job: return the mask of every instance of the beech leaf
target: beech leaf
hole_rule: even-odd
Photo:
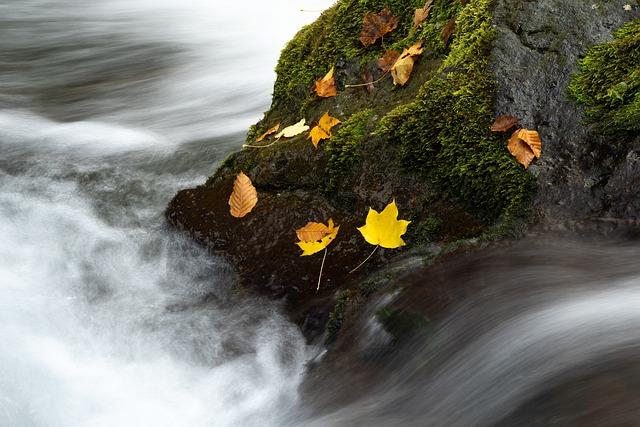
[[[401,237],[406,231],[410,221],[402,220],[398,220],[399,211],[394,200],[386,206],[384,210],[380,213],[370,208],[367,216],[365,225],[357,228],[368,243],[385,248],[397,248],[406,244]]]
[[[423,51],[422,46],[422,42],[419,42],[404,50],[403,52],[394,64],[390,70],[392,75],[394,84],[405,85],[408,81],[412,73],[414,67],[415,57],[419,56]]]
[[[517,117],[510,115],[501,115],[496,118],[490,129],[494,132],[504,132],[508,131],[514,127],[518,126],[519,120]]]
[[[361,43],[366,47],[368,47],[376,43],[376,41],[397,28],[398,24],[398,20],[391,12],[388,8],[386,8],[377,14],[371,13],[366,13],[363,20],[363,26],[360,38]]]
[[[300,134],[308,130],[310,127],[305,124],[306,120],[304,118],[295,124],[287,127],[281,130],[275,137],[276,139],[284,137],[285,138],[291,138]]]
[[[331,129],[336,125],[341,123],[341,121],[329,115],[326,111],[319,121],[318,125],[311,129],[309,136],[315,148],[317,149],[319,142],[322,140],[332,138]]]
[[[416,9],[414,15],[414,27],[420,27],[422,24],[428,17],[431,11],[433,2],[432,0],[428,0],[423,8]]]
[[[333,219],[329,219],[327,225],[321,223],[311,222],[296,231],[296,234],[299,240],[296,244],[303,250],[302,256],[309,256],[321,251],[327,247],[337,236],[340,227],[334,225]]]
[[[335,67],[332,67],[326,75],[322,79],[315,81],[315,92],[319,97],[326,98],[333,97],[337,95],[337,90],[334,75]]]
[[[267,137],[275,133],[279,130],[280,126],[280,122],[278,122],[278,123],[269,129],[263,134],[256,139],[255,142],[260,142],[262,141]]]
[[[520,129],[513,133],[508,143],[508,150],[525,169],[528,168],[533,159],[541,157],[542,145],[538,132],[534,130]]]
[[[234,182],[233,190],[228,202],[230,206],[230,213],[233,217],[242,218],[252,211],[257,203],[258,199],[257,191],[248,176],[247,176],[241,171],[237,176]]]
[[[453,36],[456,26],[456,21],[455,17],[452,17],[447,23],[443,29],[441,34],[443,42],[445,46],[445,47],[449,45],[452,35]]]

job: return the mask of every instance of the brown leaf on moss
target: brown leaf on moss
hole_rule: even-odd
[[[414,27],[416,28],[421,26],[423,22],[427,19],[431,11],[433,0],[428,0],[423,8],[419,8],[415,10],[414,17]]]
[[[490,128],[492,132],[504,132],[508,131],[514,127],[517,127],[519,123],[519,119],[517,117],[510,115],[499,115],[496,119]]]
[[[388,50],[384,53],[383,57],[378,60],[378,67],[385,73],[390,71],[400,56],[400,52],[393,50]]]
[[[386,8],[377,14],[371,13],[366,13],[363,20],[363,26],[360,38],[360,40],[365,47],[368,47],[376,43],[376,41],[397,28],[398,24],[398,20],[391,12],[388,8]]]
[[[257,203],[258,199],[257,191],[248,177],[241,171],[234,182],[233,191],[229,199],[230,213],[233,217],[241,218],[250,213]]]
[[[442,32],[441,36],[445,46],[448,46],[450,42],[456,28],[456,21],[455,17],[452,17],[447,23],[443,29]]]
[[[315,81],[315,92],[319,97],[326,98],[333,97],[337,95],[337,90],[334,75],[335,70],[333,66],[326,75],[322,79]]]
[[[525,169],[528,168],[533,159],[541,157],[542,145],[538,131],[523,129],[519,129],[513,133],[508,143],[508,150]]]
[[[264,140],[267,137],[275,133],[279,130],[280,126],[280,122],[278,122],[278,123],[269,129],[255,140],[255,142],[260,142]]]
[[[317,149],[320,141],[322,140],[332,138],[331,129],[336,125],[341,123],[341,121],[329,115],[326,111],[319,121],[318,125],[317,125],[311,130],[308,138],[311,139],[314,146]]]
[[[423,51],[422,46],[422,42],[419,42],[404,50],[402,54],[394,64],[390,71],[393,78],[394,84],[405,85],[408,81],[412,73],[415,61],[415,57],[419,56]]]

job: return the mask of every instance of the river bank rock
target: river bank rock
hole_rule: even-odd
[[[315,149],[305,134],[264,148],[246,148],[230,156],[204,185],[179,192],[167,207],[168,220],[211,249],[228,257],[238,271],[242,285],[276,297],[285,297],[295,321],[306,326],[307,337],[317,337],[334,315],[336,292],[369,283],[362,278],[375,271],[378,278],[396,274],[377,269],[400,258],[430,260],[464,242],[480,243],[522,235],[530,225],[551,228],[602,218],[608,221],[635,221],[640,212],[638,152],[640,141],[633,115],[638,101],[637,75],[632,74],[639,49],[637,24],[611,42],[614,30],[639,17],[640,6],[622,1],[435,0],[429,19],[417,29],[413,25],[413,13],[425,1],[375,0],[368,1],[340,0],[314,23],[306,27],[286,46],[279,61],[271,109],[248,133],[247,144],[261,146],[254,138],[280,121],[285,127],[303,118],[314,123],[326,111],[343,122],[332,138]],[[412,221],[405,237],[407,248],[379,251],[357,275],[348,273],[373,250],[358,233],[370,206],[378,211],[395,198],[402,218]],[[519,116],[522,126],[539,131],[544,144],[542,157],[526,172],[506,150],[507,134],[494,134],[488,129],[498,113]],[[294,231],[309,221],[325,222],[331,217],[341,228],[337,239],[330,246],[319,293],[315,288],[323,254],[301,258]],[[406,87],[395,87],[376,65],[386,49],[401,49],[423,40],[425,49]],[[252,179],[260,195],[255,211],[240,220],[230,216],[227,203],[235,176],[242,171]],[[366,48],[358,41],[365,12],[379,12],[387,6],[400,21],[397,29],[371,48]],[[579,59],[589,52],[596,62],[602,54],[620,62],[606,77],[596,76],[586,62],[578,79]],[[311,87],[334,66],[339,96],[318,99]],[[597,86],[612,98],[606,106],[589,82],[598,79]],[[348,86],[366,82],[365,76],[382,80],[372,88]],[[610,43],[607,52],[588,51],[599,43]],[[595,113],[598,108],[621,113],[614,117]],[[442,32],[455,21],[455,29],[450,40]]]

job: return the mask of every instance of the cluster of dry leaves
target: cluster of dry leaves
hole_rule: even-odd
[[[542,152],[542,144],[538,131],[525,129],[520,127],[518,118],[511,115],[499,115],[491,127],[492,132],[507,132],[514,128],[518,129],[512,133],[507,146],[509,151],[516,159],[522,165],[527,169],[533,160],[540,157]]]

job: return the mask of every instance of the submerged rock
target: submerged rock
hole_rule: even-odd
[[[263,148],[247,148],[230,156],[204,185],[179,192],[169,205],[167,218],[213,250],[224,253],[237,268],[243,285],[274,296],[285,296],[296,321],[314,325],[308,335],[316,335],[328,317],[335,291],[351,286],[359,276],[347,273],[368,255],[372,248],[358,233],[369,207],[379,210],[395,197],[402,218],[413,221],[405,237],[409,248],[379,251],[359,274],[364,274],[403,254],[435,253],[465,239],[488,240],[521,234],[530,223],[549,226],[596,217],[638,219],[638,134],[632,129],[607,133],[585,123],[582,107],[568,98],[567,86],[578,69],[578,60],[594,45],[612,40],[612,32],[640,14],[638,6],[626,11],[623,0],[609,2],[545,0],[530,2],[507,0],[435,0],[429,19],[420,28],[413,28],[413,13],[424,1],[340,0],[313,24],[304,28],[285,48],[278,65],[272,107],[249,133],[247,143],[279,121],[288,126],[303,117],[313,123],[326,111],[344,123],[316,150],[304,135]],[[526,172],[505,149],[508,135],[492,133],[489,128],[497,114],[518,115],[523,126],[540,131],[544,145],[542,158]],[[310,221],[326,222],[329,217],[341,226],[338,238],[330,247],[320,291],[316,294],[316,282],[322,256],[300,258],[293,231]],[[422,39],[425,49],[407,86],[398,88],[376,66],[386,49],[402,49]],[[239,220],[230,216],[227,203],[234,178],[241,170],[252,179],[261,197],[253,213]],[[400,20],[398,29],[367,50],[358,41],[365,12],[378,12],[387,6]],[[310,88],[334,66],[339,94],[335,98],[318,99]],[[347,85],[362,84],[365,75],[379,81],[372,90]],[[441,33],[454,19],[457,25],[450,43]],[[637,31],[629,49],[639,50]],[[635,85],[628,96],[638,93]]]

